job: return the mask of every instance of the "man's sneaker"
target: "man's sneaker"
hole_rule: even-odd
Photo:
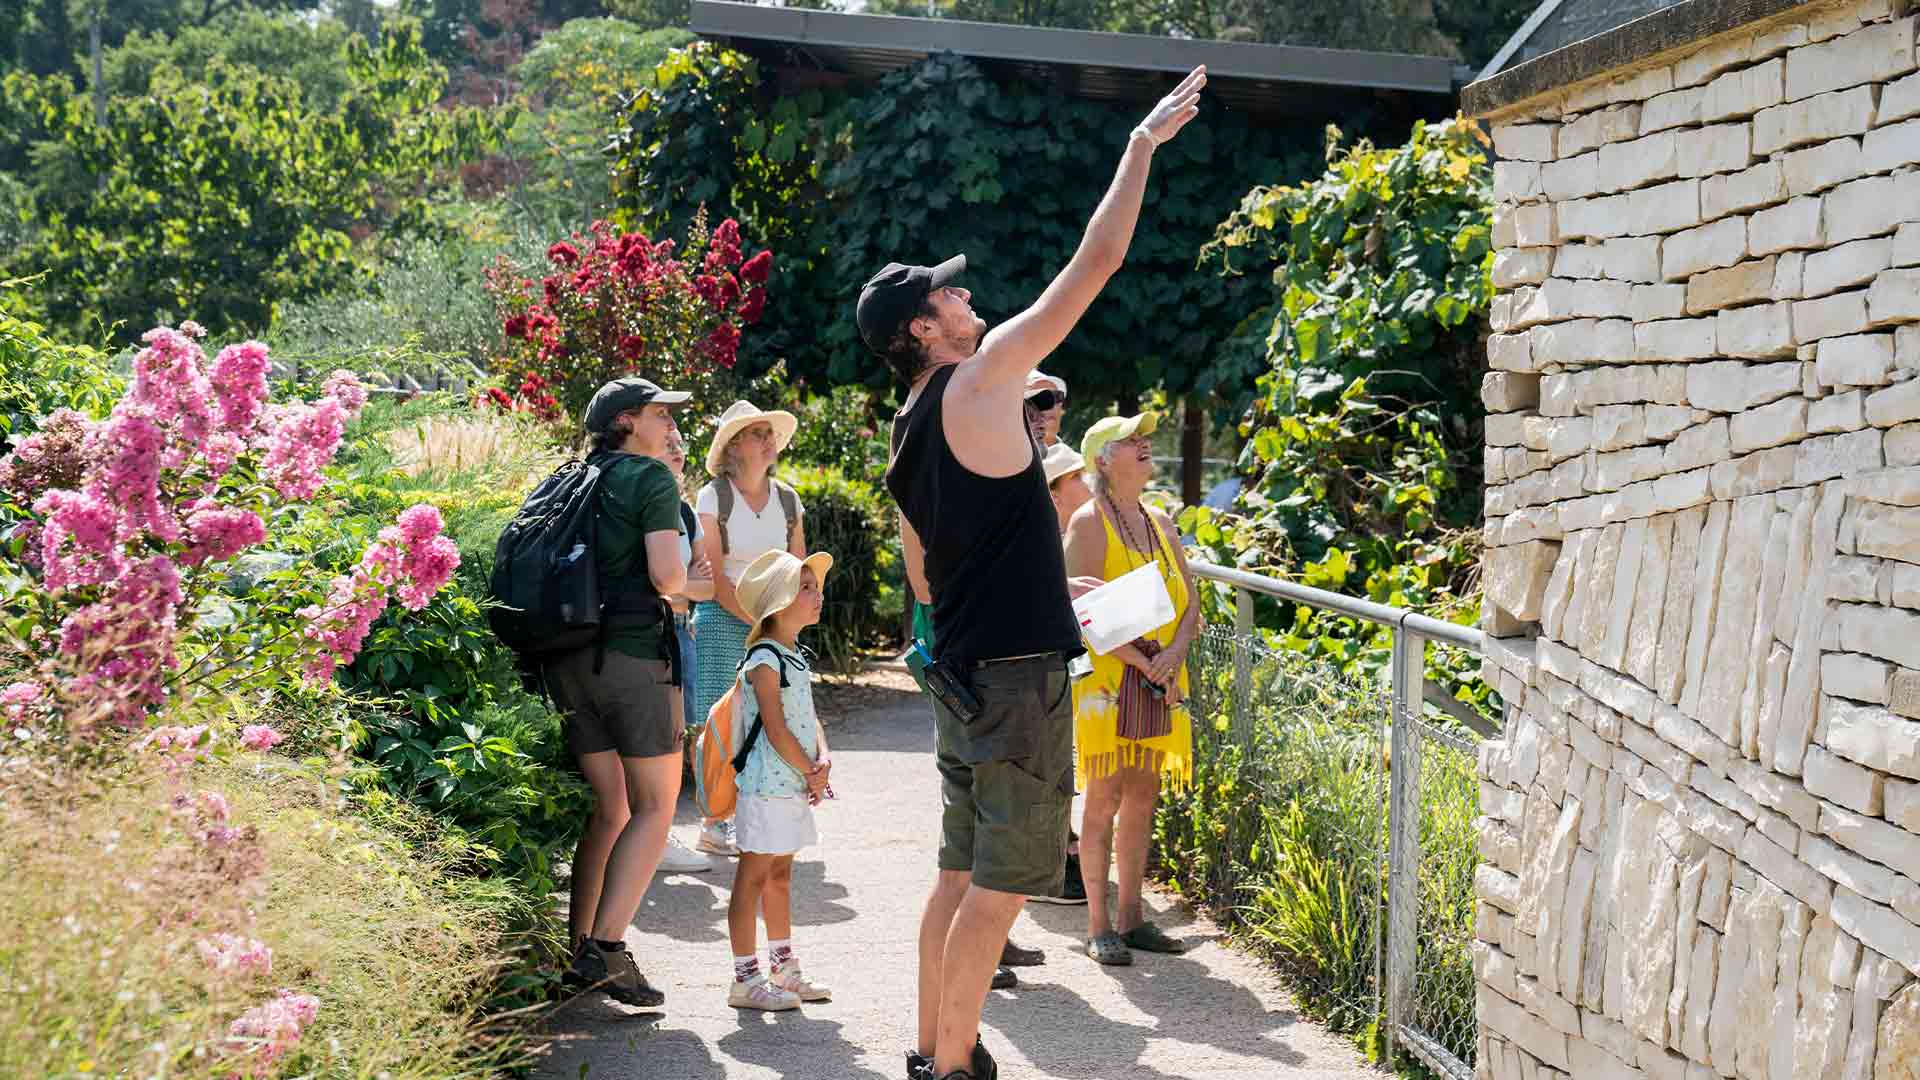
[[[670,835],[659,868],[660,872],[681,873],[702,873],[710,871],[713,867],[712,861],[708,856],[689,849]]]
[[[978,1038],[970,1060],[971,1075],[977,1080],[997,1080],[997,1064]],[[907,1080],[941,1080],[933,1074],[934,1060],[910,1050],[907,1054]]]
[[[1004,945],[999,965],[1006,967],[1037,966],[1045,963],[1045,956],[1042,950],[1022,947],[1009,940]]]
[[[797,995],[801,1001],[809,1003],[831,1001],[832,993],[828,985],[809,978],[804,974],[798,961],[794,960],[774,967],[771,981],[774,986]]]
[[[1080,862],[1078,855],[1069,854],[1066,859],[1062,889],[1053,895],[1030,897],[1036,902],[1060,905],[1085,905],[1088,901],[1087,894],[1081,871]]]
[[[736,857],[739,853],[736,841],[735,827],[731,819],[716,821],[704,822],[695,846],[701,851],[726,857]]]
[[[998,990],[1003,989],[1011,989],[1017,987],[1019,982],[1017,974],[1010,968],[1005,966],[998,966],[990,982],[990,989]]]
[[[578,991],[601,990],[617,1001],[637,1008],[656,1008],[664,1004],[665,995],[654,987],[640,974],[630,951],[623,946],[614,950],[604,949],[591,939],[583,939],[563,979],[563,984]]]
[[[763,972],[744,982],[734,980],[729,993],[728,1006],[738,1009],[753,1009],[765,1011],[785,1011],[798,1008],[802,1001],[797,994],[774,985]]]

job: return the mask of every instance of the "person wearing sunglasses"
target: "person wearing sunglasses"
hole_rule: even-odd
[[[1067,400],[1067,387],[1063,379],[1036,371],[1030,374],[1025,389],[1024,405],[1029,429],[1043,451],[1059,443],[1059,434]]]

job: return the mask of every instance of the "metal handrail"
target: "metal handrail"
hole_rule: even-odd
[[[1392,630],[1392,654],[1389,670],[1389,778],[1388,805],[1390,836],[1384,875],[1388,883],[1385,926],[1375,923],[1375,986],[1384,986],[1385,1026],[1392,1042],[1451,1080],[1469,1080],[1474,1069],[1410,1022],[1415,992],[1421,850],[1420,809],[1423,742],[1443,734],[1421,722],[1423,703],[1446,709],[1483,737],[1495,735],[1486,723],[1425,676],[1425,645],[1428,640],[1440,641],[1484,655],[1486,635],[1479,629],[1446,622],[1405,609],[1318,589],[1243,570],[1197,561],[1189,564],[1195,576],[1234,587],[1236,600],[1235,701],[1250,701],[1255,593],[1263,594],[1382,625]],[[1447,738],[1444,744],[1471,755],[1474,749],[1464,741]]]
[[[1397,629],[1403,629],[1424,637],[1466,648],[1477,654],[1484,654],[1486,635],[1480,629],[1443,621],[1409,610],[1311,587],[1260,574],[1200,561],[1194,561],[1189,564],[1194,575],[1263,594],[1289,600]]]

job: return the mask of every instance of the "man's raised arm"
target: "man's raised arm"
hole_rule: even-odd
[[[1066,338],[1114,273],[1122,266],[1137,224],[1154,149],[1174,137],[1198,112],[1199,94],[1206,84],[1205,67],[1198,67],[1160,100],[1131,134],[1112,183],[1093,214],[1073,258],[1031,307],[991,331],[982,344],[975,369],[981,382],[1023,385],[1028,374]]]

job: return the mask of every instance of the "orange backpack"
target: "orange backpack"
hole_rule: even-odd
[[[763,728],[758,714],[743,736],[738,722],[740,714],[739,702],[743,681],[737,674],[733,684],[710,709],[706,723],[696,740],[696,761],[700,776],[704,816],[710,819],[724,819],[734,815],[738,797],[737,776],[744,769]],[[761,649],[772,650],[778,662],[780,688],[789,686],[785,659],[778,647],[769,642],[760,642],[747,652],[737,671],[743,671],[748,658]]]

